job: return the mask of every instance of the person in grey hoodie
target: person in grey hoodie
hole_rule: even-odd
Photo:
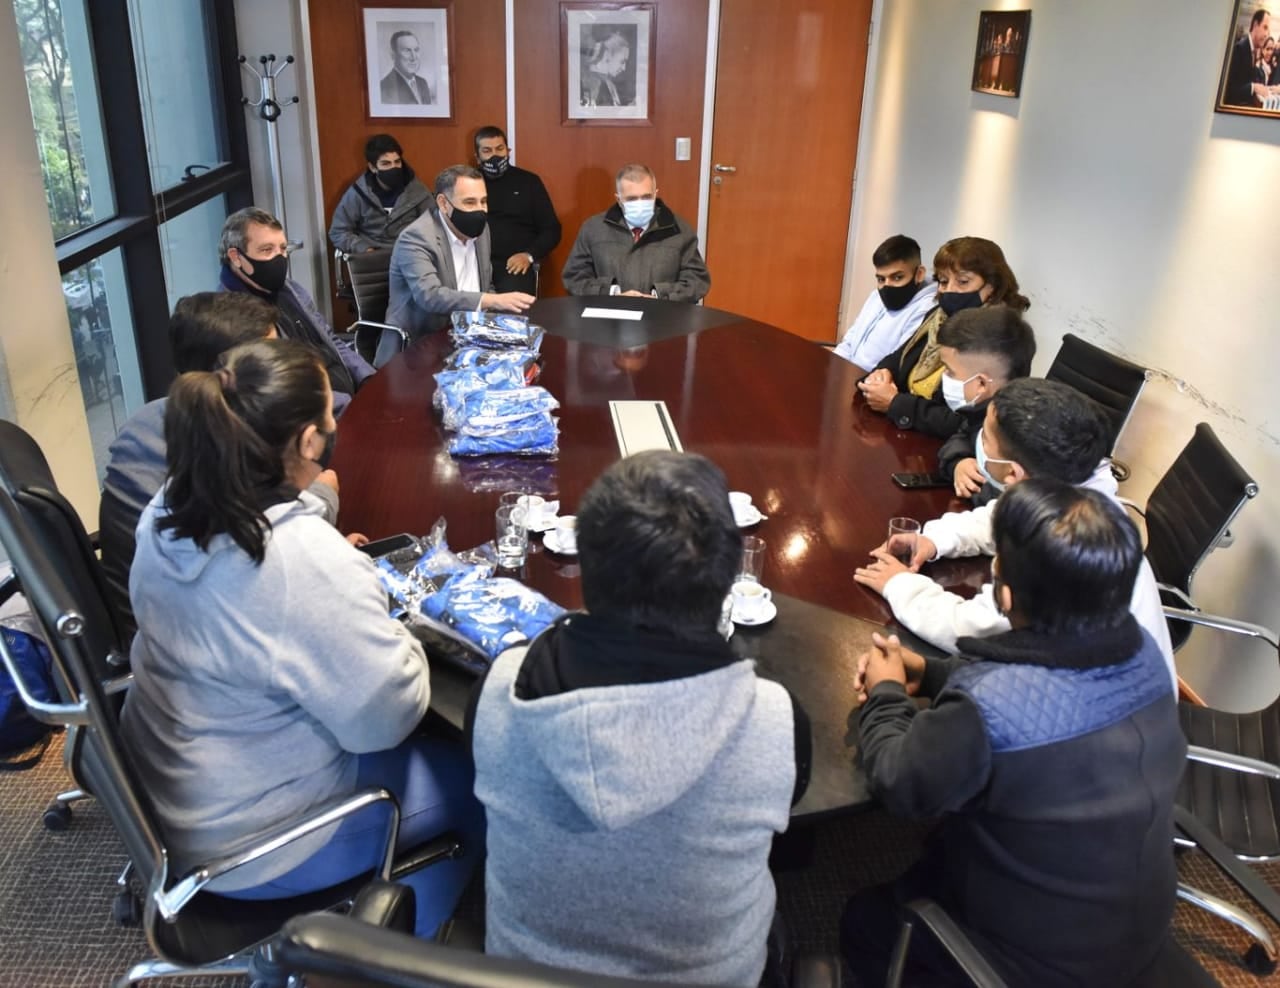
[[[121,728],[127,755],[154,806],[177,872],[211,859],[330,799],[370,786],[385,786],[398,797],[401,810],[400,847],[411,847],[449,829],[462,832],[469,856],[410,875],[418,899],[417,931],[428,936],[453,910],[477,858],[483,830],[464,751],[413,734],[431,701],[429,671],[422,647],[389,613],[373,563],[324,520],[322,504],[304,489],[326,467],[336,429],[331,392],[321,360],[302,343],[265,340],[236,347],[222,357],[216,371],[183,373],[172,386],[164,416],[170,477],[140,518],[129,590],[138,627],[130,654],[134,680],[122,711]],[[366,871],[379,857],[385,837],[385,815],[374,809],[297,842],[217,880],[209,890],[246,900],[287,897],[330,886]]]
[[[767,865],[773,835],[787,829],[790,807],[807,785],[810,744],[807,720],[782,685],[757,678],[751,661],[738,659],[716,630],[724,598],[741,564],[741,542],[720,470],[702,456],[653,450],[623,459],[597,478],[578,508],[578,541],[586,612],[564,617],[528,646],[501,654],[476,694],[469,722],[478,796],[487,814],[486,952],[604,974],[734,986],[756,986],[765,968],[766,945],[775,907],[775,887]]]
[[[376,134],[367,140],[364,151],[367,167],[360,177],[348,188],[338,203],[329,231],[329,239],[336,249],[351,254],[392,248],[399,234],[420,216],[433,208],[432,195],[404,160],[402,147],[391,134]]]

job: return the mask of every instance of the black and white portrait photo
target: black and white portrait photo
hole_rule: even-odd
[[[650,5],[629,5],[624,8],[585,4],[563,4],[562,9],[564,57],[566,72],[566,120],[622,121],[648,120],[651,86],[651,52],[653,28],[653,12]]]
[[[363,11],[363,22],[369,113],[370,117],[452,118],[449,79],[448,10],[440,8],[367,7]]]

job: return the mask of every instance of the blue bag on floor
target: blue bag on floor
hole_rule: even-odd
[[[56,702],[58,698],[51,668],[51,657],[46,644],[25,631],[5,627],[0,629],[9,654],[28,688],[39,701]],[[29,714],[15,685],[4,666],[0,665],[0,753],[14,752],[30,747],[50,733],[50,727],[36,720]]]

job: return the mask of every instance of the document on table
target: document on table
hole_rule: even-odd
[[[620,453],[623,457],[645,450],[665,450],[684,451],[664,401],[610,401],[610,410]]]
[[[592,318],[615,319],[638,321],[642,319],[644,314],[643,310],[631,310],[594,307],[585,307],[582,312],[582,318]]]

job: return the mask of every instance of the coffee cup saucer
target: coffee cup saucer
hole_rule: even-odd
[[[543,539],[543,544],[545,548],[559,555],[572,556],[577,556],[577,551],[576,547],[572,549],[565,548],[561,544],[559,536],[559,530],[554,527],[545,532]]]
[[[543,533],[555,528],[558,522],[559,501],[549,501],[544,504],[541,511],[535,514],[528,522],[527,527],[530,532]]]
[[[744,509],[739,511],[735,511],[734,516],[735,521],[739,528],[744,528],[751,527],[761,522],[765,517],[755,505],[749,505]]]
[[[765,601],[760,607],[758,615],[749,619],[741,615],[736,607],[731,614],[733,622],[745,626],[758,626],[767,624],[777,617],[777,608],[773,600]]]

